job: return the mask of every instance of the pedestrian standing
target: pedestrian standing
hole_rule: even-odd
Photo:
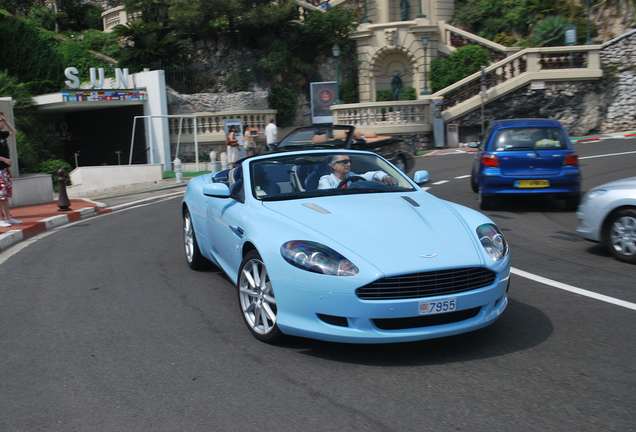
[[[248,124],[244,124],[244,132],[243,139],[244,147],[248,156],[252,156],[256,154],[256,146],[252,136],[251,137],[251,132],[249,127]]]
[[[239,140],[237,136],[236,126],[232,124],[229,128],[228,134],[226,138],[226,144],[227,158],[228,164],[230,168],[234,168],[234,164],[238,161],[240,154],[239,144]]]
[[[271,118],[269,123],[265,129],[266,140],[267,146],[269,150],[273,150],[276,146],[278,141],[278,133],[274,118]]]
[[[9,209],[9,200],[12,196],[12,182],[10,170],[12,163],[10,156],[9,145],[7,140],[11,136],[16,134],[16,129],[6,119],[3,113],[0,111],[0,208],[2,216],[0,220],[0,228],[6,228],[23,222],[14,219],[10,216]],[[8,131],[3,130],[6,127]]]

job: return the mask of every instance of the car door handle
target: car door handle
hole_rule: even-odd
[[[240,227],[232,225],[229,225],[230,229],[240,238],[243,238],[244,232],[244,230]]]

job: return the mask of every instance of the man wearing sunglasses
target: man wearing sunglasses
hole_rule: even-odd
[[[330,162],[331,174],[325,175],[320,178],[318,188],[321,189],[345,188],[350,186],[351,181],[347,182],[345,180],[352,177],[362,177],[368,181],[375,181],[383,183],[390,186],[397,185],[396,179],[388,175],[382,171],[370,171],[364,174],[358,174],[351,172],[351,160],[349,155],[334,155]]]

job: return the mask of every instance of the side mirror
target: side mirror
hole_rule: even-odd
[[[475,142],[476,141],[472,141],[468,143],[468,147],[471,148],[479,148],[479,143]]]
[[[207,196],[221,198],[230,198],[230,191],[228,185],[221,183],[211,183],[203,186],[202,190],[204,195]]]
[[[427,182],[430,180],[430,176],[427,170],[420,170],[415,172],[413,178],[414,182],[418,184],[422,184]]]

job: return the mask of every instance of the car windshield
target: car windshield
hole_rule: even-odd
[[[558,128],[550,127],[525,127],[521,128],[512,128],[500,130],[492,142],[490,148],[491,151],[510,151],[529,150],[560,150],[569,148],[568,142],[562,131]]]
[[[290,155],[281,153],[254,160],[249,163],[252,194],[259,201],[299,199],[319,196],[353,194],[414,191],[415,189],[404,175],[383,159],[373,154],[350,152],[307,152],[302,154]],[[339,177],[344,175],[346,179],[342,181]]]
[[[317,126],[298,129],[292,132],[280,142],[278,148],[292,149],[295,147],[333,147],[344,148],[349,140],[354,128],[349,126]]]

